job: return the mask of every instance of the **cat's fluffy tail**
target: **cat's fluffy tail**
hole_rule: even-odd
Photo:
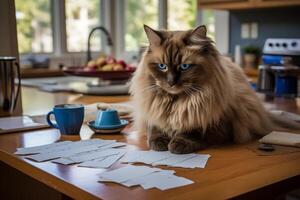
[[[297,122],[282,116],[279,116],[272,113],[268,113],[275,127],[273,128],[276,129],[286,129],[292,131],[298,131],[295,133],[299,133],[300,135],[300,123]]]

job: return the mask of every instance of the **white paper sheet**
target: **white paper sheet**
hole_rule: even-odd
[[[169,170],[164,170],[157,168],[153,168],[145,166],[137,166],[129,165],[124,167],[108,172],[101,173],[99,179],[100,182],[115,182],[123,185],[129,187],[133,186],[140,185],[145,189],[153,188],[154,187],[163,190],[169,189],[186,185],[192,184],[194,182],[185,178],[174,175],[175,171]]]
[[[150,188],[155,187],[161,190],[165,190],[174,188],[187,185],[194,183],[194,182],[188,179],[181,177],[180,177],[173,175],[172,176],[166,175],[161,175],[159,176],[153,177],[149,177],[147,180],[147,182],[142,184],[142,186],[145,190],[145,188]]]
[[[150,164],[155,162],[158,161],[169,158],[172,154],[170,152],[166,151],[158,152],[160,151],[131,151],[133,152],[129,152],[122,160],[122,162],[135,163],[141,163]]]
[[[211,155],[198,155],[200,154],[196,155],[196,156],[186,160],[182,162],[179,162],[175,164],[170,165],[170,166],[186,168],[204,168],[210,156]]]
[[[98,147],[100,147],[114,143],[115,143],[115,140],[106,140],[96,139],[93,139],[89,140],[83,140],[74,142],[68,141],[59,142],[51,144],[33,147],[25,148],[18,148],[15,154],[21,155],[36,154],[41,153],[56,152],[78,147],[91,145],[95,145]]]
[[[45,153],[28,156],[25,157],[27,158],[38,162],[42,162],[46,161],[51,160],[62,157],[68,157],[74,155],[78,153],[91,151],[98,147],[96,147],[93,145],[90,146],[85,146],[74,148],[76,149],[72,148],[66,150],[55,152],[47,152]]]
[[[99,174],[99,177],[104,179],[113,181],[114,182],[121,183],[131,179],[149,174],[156,171],[161,171],[161,169],[157,168],[152,168],[145,166],[137,166],[129,165],[118,169],[107,172],[106,172]]]
[[[60,142],[44,145],[32,147],[21,148],[17,148],[17,152],[16,150],[15,154],[20,155],[36,154],[40,152],[41,150],[46,149],[50,149],[56,147],[63,146],[69,143],[73,143],[70,141],[62,141],[64,142]]]
[[[211,155],[205,154],[173,154],[168,151],[159,152],[153,151],[131,151],[126,154],[121,160],[124,163],[139,163],[152,164],[153,166],[164,165],[187,168],[204,168],[206,163],[210,156]]]
[[[128,144],[121,142],[113,142],[115,143],[111,143],[107,145],[105,145],[99,148],[102,148],[100,149],[109,148],[117,148],[126,146]]]
[[[157,177],[159,179],[160,176],[165,175],[171,175],[175,174],[175,171],[173,170],[164,170],[156,172],[155,172],[148,174],[147,175],[138,177],[124,182],[122,184],[128,187],[139,185],[143,186],[143,184],[146,184],[148,180],[152,179]],[[150,185],[153,187],[155,186]]]
[[[76,142],[68,143],[65,145],[51,148],[43,149],[39,151],[41,153],[34,155],[26,156],[26,158],[39,162],[42,162],[55,159],[58,158],[65,157],[69,157],[73,155],[85,152],[87,152],[99,149],[99,147],[101,147],[107,144],[114,143],[114,141],[112,140],[103,140],[95,139],[93,140],[78,141]]]
[[[65,165],[75,164],[75,162],[74,161],[69,159],[70,158],[59,158],[57,159],[51,161],[51,162]]]
[[[101,150],[97,150],[89,152],[78,154],[73,155],[69,157],[72,160],[78,163],[82,162],[96,159],[109,156],[116,155],[122,152],[124,152],[124,150],[114,149],[99,149]]]
[[[178,155],[174,154],[169,157],[169,158],[154,162],[155,163],[152,163],[153,166],[162,165],[167,165],[171,166],[177,163],[179,163],[191,158],[197,156],[197,154],[180,154]]]
[[[79,167],[83,167],[96,168],[109,168],[111,166],[125,154],[125,152],[124,152],[119,153],[119,154],[106,157],[90,161],[87,161],[80,164]]]

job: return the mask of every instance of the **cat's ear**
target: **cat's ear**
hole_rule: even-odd
[[[144,24],[144,29],[147,36],[148,40],[151,45],[160,45],[162,40],[160,35],[158,31],[155,30]]]
[[[200,25],[202,26],[199,26],[190,32],[192,33],[189,34],[189,38],[188,38],[190,42],[195,43],[199,43],[197,42],[204,40],[202,39],[206,38],[207,33],[207,29],[205,25]]]

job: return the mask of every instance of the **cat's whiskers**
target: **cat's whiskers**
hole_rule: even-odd
[[[192,96],[193,95],[191,90],[187,87],[184,87],[184,93],[190,96]]]
[[[148,92],[156,88],[158,86],[155,84],[150,84],[150,85],[142,89],[141,92],[142,93]]]

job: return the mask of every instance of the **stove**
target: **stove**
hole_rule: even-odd
[[[257,90],[268,94],[272,94],[279,97],[297,97],[299,92],[298,91],[298,77],[300,74],[300,38],[270,38],[265,41],[263,49],[262,59],[263,63],[259,68],[259,77],[257,86]]]

